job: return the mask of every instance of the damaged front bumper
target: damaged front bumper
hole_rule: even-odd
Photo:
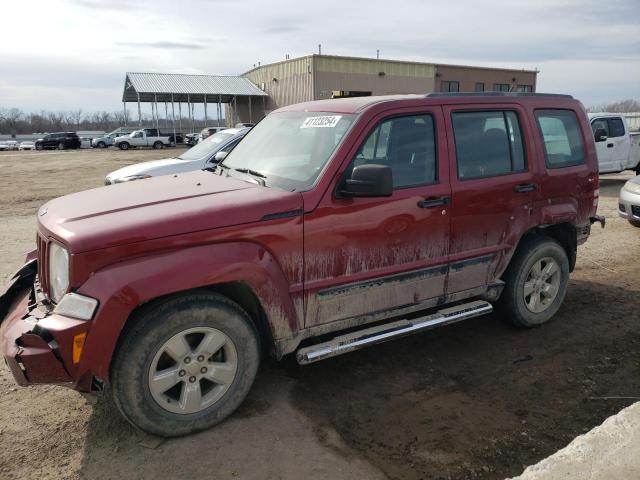
[[[42,301],[37,280],[37,267],[35,259],[31,259],[17,272],[0,298],[0,352],[3,356],[17,383],[22,386],[34,384],[61,384],[83,391],[90,391],[91,379],[85,376],[77,377],[77,367],[73,362],[73,338],[79,334],[86,333],[90,322],[70,318],[52,313],[52,309]]]

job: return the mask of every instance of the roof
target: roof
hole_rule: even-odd
[[[578,101],[569,95],[555,94],[537,94],[509,92],[485,92],[481,94],[467,93],[447,94],[433,93],[421,95],[415,94],[355,97],[318,100],[290,105],[281,108],[276,111],[302,111],[356,114],[373,105],[394,101],[407,103],[405,106],[454,104],[475,103],[479,104],[488,103],[532,102],[545,103],[554,102],[559,105]]]
[[[254,71],[280,64],[284,64],[302,59],[308,58],[308,59],[321,57],[326,58],[366,61],[382,63],[417,65],[429,65],[435,67],[459,68],[496,71],[509,72],[523,72],[536,74],[540,72],[537,69],[529,70],[522,68],[516,68],[494,67],[438,63],[407,60],[350,56],[321,54],[311,54],[305,56],[288,59],[268,64],[263,64],[255,67],[242,74],[246,75]]]
[[[127,72],[125,80],[125,85],[123,93],[123,102],[138,102],[138,95],[141,102],[150,102],[156,100],[160,102],[169,102],[173,100],[177,102],[185,102],[204,103],[206,97],[207,103],[216,103],[220,96],[222,103],[228,103],[236,96],[266,96],[267,94],[245,77],[232,76],[150,73]]]

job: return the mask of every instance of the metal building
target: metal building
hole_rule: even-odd
[[[509,91],[535,92],[538,71],[439,64],[405,61],[315,54],[257,67],[242,75],[268,94],[265,113],[289,104],[338,97],[437,92]],[[242,119],[247,119],[248,107],[245,101],[236,103],[230,114]]]
[[[214,106],[217,114],[211,118],[223,119],[222,104],[229,104],[233,106],[242,101],[247,120],[241,120],[231,113],[227,121],[233,124],[239,121],[253,122],[254,108],[256,112],[255,122],[264,115],[267,93],[260,89],[247,78],[235,76],[193,75],[127,72],[122,100],[126,117],[128,102],[136,103],[138,111],[138,123],[142,125],[141,103],[151,103],[153,122],[159,129],[160,118],[164,117],[165,124],[171,121],[174,132],[178,129],[182,132],[182,107],[185,103],[190,124],[186,126],[194,131],[194,104],[204,104],[205,125],[209,119],[208,106]],[[164,104],[164,116],[157,106]],[[176,127],[176,112],[178,116],[178,124]]]

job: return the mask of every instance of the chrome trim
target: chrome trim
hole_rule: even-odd
[[[300,349],[296,354],[298,363],[304,365],[353,351],[368,346],[380,343],[403,336],[450,324],[474,317],[490,313],[493,309],[490,303],[478,300],[473,302],[441,310],[433,314],[410,320],[404,319],[360,330],[337,337],[329,341]]]

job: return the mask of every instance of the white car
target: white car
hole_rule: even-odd
[[[9,145],[8,145],[5,143],[0,143],[0,151],[6,151],[10,150]]]
[[[6,141],[7,146],[8,144],[9,150],[17,150],[18,148],[18,142],[14,140],[10,140]]]
[[[159,176],[180,173],[214,167],[220,161],[237,145],[250,129],[245,128],[241,129],[227,129],[209,137],[175,158],[151,161],[128,166],[110,173],[105,179],[105,185],[108,185]]]
[[[32,141],[25,141],[21,142],[18,148],[20,151],[29,150],[35,150],[35,143]]]
[[[620,216],[628,220],[633,225],[640,228],[640,175],[639,175],[626,182],[626,183],[620,191],[618,212]]]

